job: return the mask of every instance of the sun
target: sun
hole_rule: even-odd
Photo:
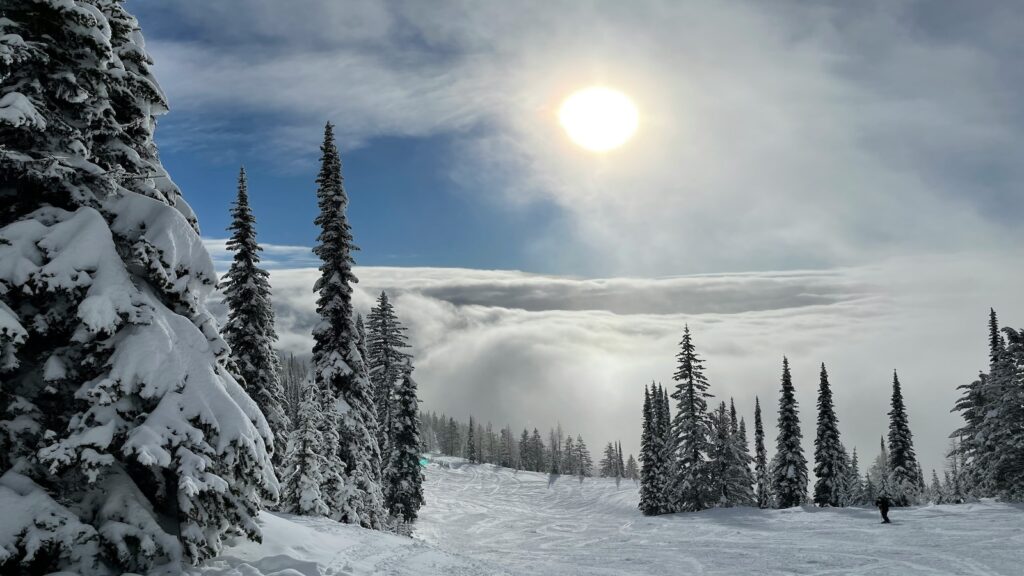
[[[564,100],[559,111],[559,121],[572,141],[588,150],[601,153],[610,151],[623,145],[633,136],[638,127],[639,117],[637,109],[629,97],[621,92],[607,87],[596,86],[577,91]]]

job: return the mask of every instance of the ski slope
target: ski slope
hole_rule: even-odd
[[[592,575],[901,575],[1010,576],[1024,574],[1024,507],[991,502],[954,506],[933,506],[892,510],[893,525],[882,525],[875,509],[795,509],[785,510],[725,509],[647,518],[637,513],[638,491],[633,482],[591,478],[581,483],[576,479],[466,463],[459,458],[434,458],[426,470],[426,502],[413,539],[375,532],[326,520],[262,513],[263,544],[241,541],[195,572],[203,576],[322,576],[393,575],[397,576]]]
[[[494,564],[511,574],[548,575],[582,574],[591,575],[797,574],[896,575],[1024,575],[1024,507],[989,502],[955,506],[934,506],[892,510],[893,525],[882,525],[876,509],[795,509],[783,510],[725,509],[647,518],[637,512],[638,490],[629,480],[617,487],[613,480],[558,477],[552,482],[548,475],[516,471],[485,465],[466,465],[457,459],[442,459],[428,466],[426,492],[428,500],[417,529],[417,537],[439,548]]]

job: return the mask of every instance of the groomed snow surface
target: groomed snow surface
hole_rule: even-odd
[[[427,467],[425,489],[427,501],[413,539],[378,533],[325,520],[263,514],[264,544],[240,543],[199,571],[203,574],[239,576],[408,575],[675,575],[717,574],[730,575],[792,574],[899,575],[1018,575],[1024,573],[1024,506],[989,502],[892,510],[893,525],[882,525],[874,509],[793,509],[787,510],[725,509],[658,517],[642,517],[637,510],[638,492],[633,482],[593,478],[583,481],[564,476],[552,481],[548,475],[466,463],[457,458],[438,457]]]

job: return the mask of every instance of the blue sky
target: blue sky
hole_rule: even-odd
[[[479,195],[468,194],[439,169],[450,162],[451,135],[409,138],[379,137],[343,154],[345,185],[351,199],[349,215],[360,250],[356,257],[362,265],[523,268],[523,257],[518,249],[532,232],[547,225],[554,216],[553,211],[538,205],[511,210]],[[316,210],[315,190],[316,162],[319,152],[315,147],[298,165],[284,166],[269,163],[257,155],[248,161],[244,149],[216,154],[171,146],[163,148],[162,160],[198,214],[205,237],[222,237],[228,222],[228,207],[235,197],[238,165],[246,163],[251,201],[258,220],[260,239],[262,243],[313,246],[317,231],[312,225]],[[174,130],[173,113],[162,123],[161,130]],[[251,123],[265,120],[255,116]]]

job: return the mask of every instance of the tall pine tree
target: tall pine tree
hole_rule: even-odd
[[[818,506],[842,506],[847,483],[844,451],[841,444],[837,418],[834,407],[828,373],[823,363],[821,367],[817,406],[818,411],[815,444],[815,464],[814,471],[816,478],[813,500]]]
[[[893,377],[889,432],[889,447],[890,495],[895,506],[905,506],[916,502],[919,482],[917,474],[918,467],[910,428],[898,375],[894,372]]]
[[[278,339],[275,331],[268,272],[259,266],[261,249],[256,240],[255,219],[249,205],[245,169],[239,171],[237,197],[231,212],[232,222],[228,229],[232,233],[226,248],[234,253],[233,261],[221,284],[229,316],[221,332],[231,349],[231,358],[247,392],[263,412],[274,435],[273,460],[277,469],[281,471],[287,444],[287,434],[291,427],[290,421],[285,409],[285,395],[280,379],[280,360],[272,345]]]
[[[755,491],[757,507],[762,508],[769,508],[773,507],[771,492],[771,483],[770,479],[761,410],[759,402],[759,398],[755,397],[755,477],[756,487]]]
[[[317,196],[320,211],[314,222],[321,229],[313,252],[321,259],[320,277],[315,284],[319,322],[314,328],[313,369],[316,383],[326,396],[328,416],[327,423],[338,421],[340,439],[337,453],[328,455],[328,467],[342,472],[345,483],[344,493],[335,495],[339,499],[330,516],[340,521],[377,529],[383,528],[387,519],[381,487],[381,455],[377,439],[378,422],[366,366],[360,353],[356,318],[352,304],[352,284],[358,281],[352,271],[354,244],[347,216],[348,197],[343,186],[340,157],[334,140],[333,127],[329,122],[325,127],[320,170],[317,179]]]
[[[776,453],[772,461],[772,489],[775,500],[775,505],[779,508],[787,508],[802,505],[807,497],[807,463],[801,444],[802,437],[799,420],[798,407],[789,367],[788,359],[784,357],[778,420],[778,433],[776,445]]]
[[[703,361],[696,352],[688,326],[685,326],[677,359],[677,370],[673,377],[677,383],[671,397],[676,401],[677,409],[672,425],[673,439],[671,448],[676,456],[673,486],[676,507],[682,511],[700,510],[706,508],[713,499],[710,494],[708,473],[706,464],[711,429],[707,412],[708,382],[703,372]]]

